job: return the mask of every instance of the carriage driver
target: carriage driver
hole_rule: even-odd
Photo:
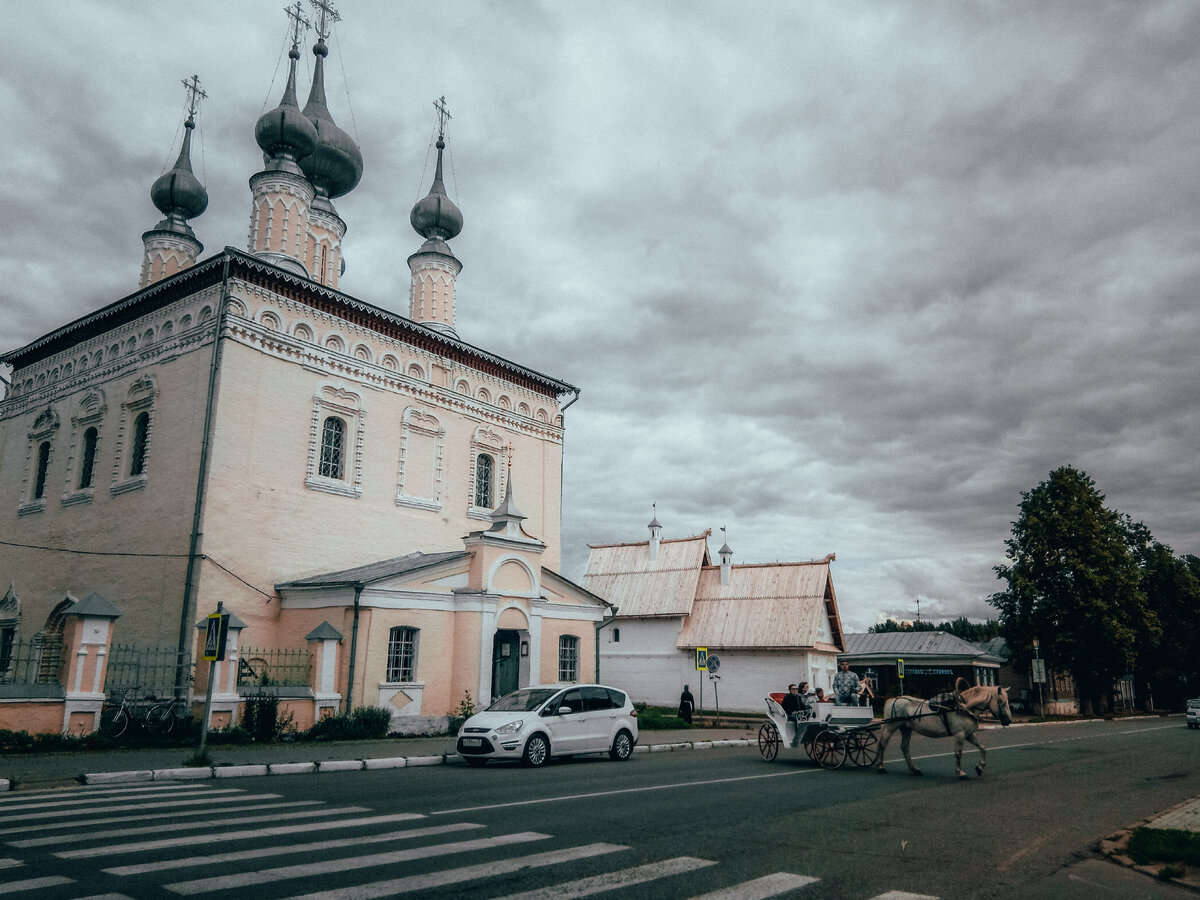
[[[835,676],[833,682],[833,691],[838,705],[859,706],[860,680],[856,673],[850,670],[848,661],[842,659],[839,663],[839,671]]]

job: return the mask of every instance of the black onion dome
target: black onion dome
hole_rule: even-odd
[[[323,80],[324,57],[329,53],[323,39],[319,39],[313,50],[316,60],[312,88],[303,113],[315,126],[318,140],[312,153],[300,160],[300,168],[318,192],[330,198],[341,196],[353,189],[361,179],[363,168],[361,153],[355,141],[334,123],[327,106]]]
[[[184,219],[196,217],[204,212],[208,204],[207,191],[193,173],[190,161],[190,149],[194,120],[190,115],[185,124],[185,135],[180,154],[173,168],[162,175],[153,183],[150,194],[153,203],[164,215],[180,217]]]
[[[445,146],[444,140],[440,136],[437,143],[438,155],[434,181],[429,193],[414,206],[410,214],[410,222],[417,233],[427,239],[451,240],[461,232],[463,225],[462,213],[447,195],[442,178],[442,152]]]
[[[294,47],[289,51],[290,69],[284,94],[279,106],[261,116],[255,125],[255,139],[261,149],[272,159],[283,157],[298,160],[311,153],[318,144],[317,127],[302,113],[298,105],[296,90],[296,65],[300,52]]]

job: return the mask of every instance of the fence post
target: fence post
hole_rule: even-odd
[[[106,598],[97,592],[92,592],[65,613],[63,641],[63,684],[65,698],[62,725],[63,733],[90,733],[98,729],[101,709],[103,705],[108,652],[111,646],[115,619],[121,616],[120,611]]]
[[[313,724],[330,715],[336,715],[341,705],[341,695],[336,689],[336,682],[338,658],[338,646],[343,638],[342,634],[325,620],[320,625],[306,636],[313,659],[311,685],[314,695]]]

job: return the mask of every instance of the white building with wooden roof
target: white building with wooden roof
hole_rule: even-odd
[[[629,691],[637,701],[673,706],[687,684],[706,709],[713,709],[718,694],[722,710],[760,711],[766,694],[803,680],[829,691],[844,641],[830,569],[833,553],[818,561],[734,565],[727,543],[718,552],[720,563],[713,565],[707,543],[711,530],[687,538],[663,539],[656,517],[649,525],[650,537],[645,541],[591,546],[583,585],[590,592],[604,598],[616,608],[615,617],[599,633],[600,679]],[[719,682],[697,668],[697,648],[720,658]]]

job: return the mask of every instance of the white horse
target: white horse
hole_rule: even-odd
[[[1012,722],[1006,688],[977,686],[957,692],[959,707],[945,710],[931,709],[929,701],[909,696],[899,696],[888,701],[885,705],[877,762],[877,772],[884,773],[884,753],[892,735],[899,729],[902,736],[901,748],[911,774],[919,775],[923,774],[912,762],[909,746],[913,732],[930,737],[953,737],[955,741],[955,773],[961,779],[969,778],[960,766],[964,743],[970,741],[979,751],[980,758],[976,768],[977,775],[983,776],[987,753],[975,736],[979,721],[978,715],[986,711],[991,713],[1006,727]]]

